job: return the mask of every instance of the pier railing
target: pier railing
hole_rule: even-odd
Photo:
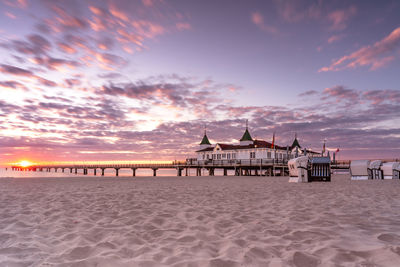
[[[283,165],[287,165],[288,160],[278,159],[258,159],[238,160],[234,159],[226,160],[217,160],[213,159],[215,160],[202,160],[190,162],[185,163],[188,166],[211,167],[217,167],[238,166],[268,166],[279,165],[279,166]]]

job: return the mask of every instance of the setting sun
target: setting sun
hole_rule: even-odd
[[[22,161],[21,161],[17,164],[20,165],[22,167],[27,167],[31,165],[32,165],[32,163],[28,161],[24,160]]]

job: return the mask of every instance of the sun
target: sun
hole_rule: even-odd
[[[21,161],[17,164],[20,165],[22,167],[27,167],[31,165],[32,165],[32,163],[28,161],[24,160]]]

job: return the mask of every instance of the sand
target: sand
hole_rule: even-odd
[[[291,184],[286,177],[173,177],[103,178],[99,177],[63,178],[0,178],[0,266],[303,266],[400,266],[400,180],[350,181],[347,175],[336,175],[330,183]]]

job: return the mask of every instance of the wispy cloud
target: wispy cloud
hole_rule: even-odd
[[[260,12],[253,12],[251,15],[251,21],[262,30],[269,33],[274,34],[278,33],[278,32],[277,28],[274,27],[265,23],[264,18]]]
[[[339,31],[344,30],[347,26],[347,24],[351,17],[353,17],[357,12],[357,8],[354,6],[350,6],[349,8],[336,10],[329,13],[327,17],[328,20],[332,23],[331,28],[332,30]]]
[[[277,0],[276,2],[278,13],[282,19],[287,22],[294,23],[299,22],[306,19],[316,19],[320,18],[323,12],[322,7],[322,1],[318,1],[312,4],[308,4],[298,0],[293,0],[281,1]]]
[[[341,35],[333,35],[329,37],[327,41],[330,45],[331,44],[335,42],[339,41],[345,36]]]
[[[333,71],[337,71],[349,68],[353,68],[365,66],[369,66],[369,70],[375,70],[387,65],[387,64],[395,59],[398,55],[396,54],[400,47],[400,26],[394,30],[387,36],[373,45],[365,46],[350,54],[344,56],[337,60],[333,61],[330,66],[321,68],[319,72]]]

